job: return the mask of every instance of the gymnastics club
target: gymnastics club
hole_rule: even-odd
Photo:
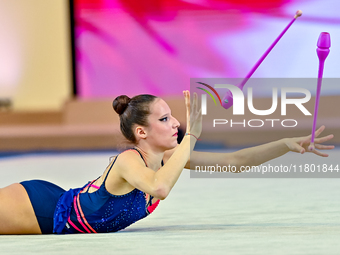
[[[322,81],[324,65],[325,60],[328,55],[330,51],[329,49],[331,45],[330,38],[330,34],[326,32],[322,32],[318,38],[317,47],[316,51],[319,59],[319,69],[318,73],[317,90],[316,94],[315,105],[313,121],[313,125],[311,137],[311,140],[309,148],[310,150],[314,150],[315,148],[314,140],[315,136],[315,132],[317,119],[318,110],[320,94],[321,90]]]
[[[246,83],[266,57],[285,33],[294,22],[296,19],[302,15],[302,11],[298,10],[292,20],[286,27],[272,44],[257,62],[254,66],[242,81],[238,86],[242,91],[243,89],[243,88]],[[230,90],[228,90],[224,97],[222,101],[222,106],[226,109],[230,108],[233,104],[233,96]]]

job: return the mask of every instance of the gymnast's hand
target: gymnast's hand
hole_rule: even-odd
[[[334,145],[323,145],[323,143],[330,140],[334,137],[332,134],[330,135],[315,139],[314,143],[316,148],[312,150],[309,147],[309,146],[311,139],[311,135],[305,137],[293,138],[288,138],[284,139],[285,143],[288,147],[290,151],[297,152],[302,154],[307,151],[308,152],[312,152],[317,155],[320,156],[324,157],[328,157],[328,154],[319,151],[315,149],[325,150],[334,149]],[[315,137],[317,137],[322,133],[325,128],[324,124],[315,133]]]
[[[194,98],[192,103],[192,107],[191,108],[190,96],[190,92],[188,91],[183,91],[183,94],[185,98],[186,110],[187,125],[186,129],[186,133],[192,134],[198,138],[201,134],[202,128],[202,117],[201,110],[198,104],[198,97],[196,93],[194,93]]]

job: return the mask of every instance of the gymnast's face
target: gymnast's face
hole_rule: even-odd
[[[151,145],[161,149],[162,150],[168,150],[176,147],[177,143],[177,138],[178,128],[180,125],[176,118],[171,115],[171,110],[165,101],[160,98],[156,98],[150,105],[150,114],[148,117],[149,126],[145,128],[146,136],[146,141]]]

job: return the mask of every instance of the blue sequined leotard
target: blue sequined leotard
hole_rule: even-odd
[[[89,183],[82,188],[65,192],[58,202],[54,217],[54,233],[100,233],[115,232],[125,228],[135,222],[145,217],[153,211],[158,204],[159,200],[152,205],[152,197],[137,189],[135,189],[128,193],[123,195],[114,195],[108,192],[105,187],[106,180],[119,154],[115,159],[108,171],[103,182],[97,191],[90,193],[87,191],[93,182]],[[137,151],[143,159],[142,155]]]

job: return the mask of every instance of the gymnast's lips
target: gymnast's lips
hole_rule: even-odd
[[[178,132],[177,132],[172,136],[178,136]]]

